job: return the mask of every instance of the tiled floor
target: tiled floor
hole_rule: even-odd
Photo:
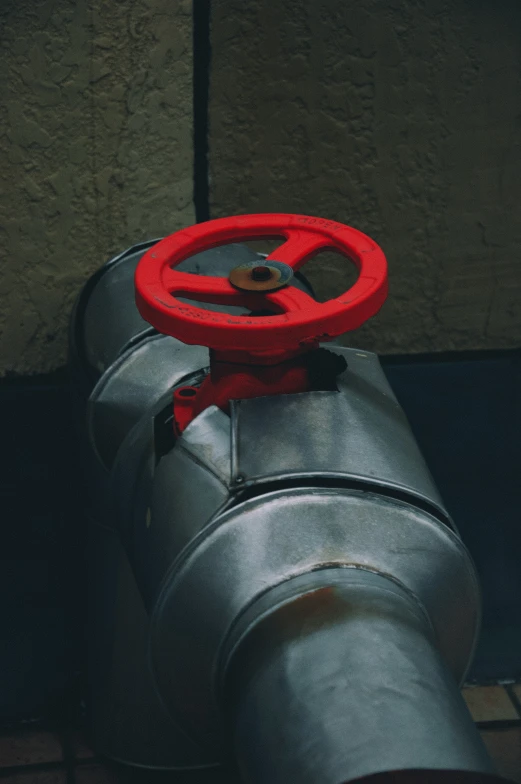
[[[98,758],[92,750],[86,734],[77,730],[55,731],[28,728],[5,731],[0,735],[0,783],[5,784],[86,784],[165,784],[174,781],[180,784],[235,784],[234,774],[215,771],[202,775],[196,772],[177,776],[169,772],[153,772],[130,768]]]
[[[51,731],[29,726],[24,729],[5,731],[0,735],[0,784],[163,784],[175,782],[179,784],[240,784],[234,772],[219,771],[178,775],[167,772],[153,772],[127,768],[98,758],[91,749],[86,734],[79,730]],[[463,689],[463,695],[471,713],[477,724],[485,744],[501,775],[514,782],[521,782],[521,684],[507,684],[486,686],[468,686]]]
[[[463,695],[467,705],[473,718],[476,723],[491,723],[515,721],[520,718],[518,711],[511,697],[511,688],[499,685],[494,685],[485,687],[468,687],[463,690]]]
[[[469,686],[463,689],[463,696],[472,715],[480,731],[481,736],[489,753],[501,775],[514,782],[521,782],[521,703],[519,699],[521,695],[521,684],[507,684],[503,685],[479,686]]]

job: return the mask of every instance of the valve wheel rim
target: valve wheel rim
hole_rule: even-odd
[[[387,295],[388,288],[386,259],[380,247],[366,235],[353,228],[337,222],[305,215],[272,213],[228,217],[205,222],[174,233],[153,246],[141,259],[135,272],[136,304],[141,315],[159,331],[191,344],[205,345],[214,349],[272,352],[275,340],[277,349],[295,350],[330,339],[358,327],[378,312]],[[231,243],[280,238],[283,242],[261,263],[280,262],[289,266],[296,272],[316,253],[323,250],[336,250],[358,268],[358,279],[345,293],[324,303],[319,303],[300,289],[288,286],[263,292],[238,290],[228,278],[198,275],[177,271],[175,267],[189,257],[206,250]],[[240,305],[254,311],[271,310],[275,315],[259,317],[239,316],[211,311],[178,300],[179,295],[202,302],[229,305]]]

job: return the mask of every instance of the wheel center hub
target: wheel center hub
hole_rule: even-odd
[[[229,275],[229,280],[232,285],[241,290],[250,291],[268,291],[277,289],[288,284],[293,276],[293,270],[289,265],[279,262],[270,260],[263,264],[256,261],[247,263],[234,268]]]
[[[264,266],[260,266],[252,268],[252,279],[255,281],[265,281],[271,278],[272,272],[268,267]]]

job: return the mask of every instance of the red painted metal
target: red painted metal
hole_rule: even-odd
[[[355,229],[333,221],[308,216],[287,214],[260,214],[237,216],[210,221],[176,232],[152,247],[139,262],[135,276],[137,306],[142,316],[161,332],[171,335],[187,343],[205,345],[215,349],[246,351],[250,354],[270,354],[275,343],[277,348],[293,351],[306,346],[314,346],[360,326],[380,309],[387,295],[387,265],[382,249],[368,237]],[[347,292],[325,303],[318,303],[300,289],[288,287],[262,293],[239,291],[224,277],[203,276],[176,271],[175,267],[189,256],[220,245],[269,238],[279,238],[286,240],[266,259],[287,263],[297,272],[311,256],[321,250],[334,249],[354,262],[359,272],[357,281]],[[202,302],[244,306],[250,310],[272,310],[276,315],[259,317],[238,316],[210,311],[179,301],[176,295]]]
[[[176,433],[180,434],[194,417],[213,404],[228,412],[230,400],[306,391],[310,387],[306,354],[321,343],[358,327],[379,310],[385,300],[388,288],[386,260],[382,250],[368,237],[355,229],[333,221],[308,216],[287,214],[260,214],[237,216],[210,221],[179,231],[156,244],[141,259],[135,273],[136,303],[141,315],[159,331],[191,344],[207,345],[212,350],[210,372],[199,388],[191,387],[178,388],[174,394],[174,416]],[[196,275],[175,270],[176,266],[190,256],[220,245],[279,237],[285,241],[266,259],[287,264],[296,272],[318,251],[332,248],[354,262],[359,272],[357,281],[347,292],[325,303],[319,303],[300,289],[290,286],[263,292],[238,290],[227,278]],[[237,316],[207,310],[179,301],[176,295],[202,302],[226,305],[239,305],[253,311],[273,311],[273,316]]]
[[[230,363],[211,355],[210,373],[206,376],[199,388],[189,387],[177,388],[174,393],[174,427],[176,434],[180,435],[191,420],[211,405],[216,405],[228,414],[230,399],[246,399],[269,395],[298,393],[309,390],[309,376],[305,354],[277,364],[263,365]]]

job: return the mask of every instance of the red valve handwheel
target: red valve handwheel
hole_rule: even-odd
[[[136,302],[140,314],[160,332],[177,338],[186,343],[204,345],[214,349],[229,351],[235,350],[266,354],[274,350],[296,351],[319,341],[326,341],[360,326],[377,312],[385,301],[388,288],[386,259],[380,247],[363,233],[337,222],[309,216],[288,214],[255,214],[236,216],[208,221],[174,233],[153,246],[141,259],[135,273]],[[279,261],[296,271],[319,250],[332,249],[352,259],[360,273],[355,284],[341,296],[321,304],[299,289],[287,286],[269,291],[246,291],[237,289],[228,278],[196,275],[175,270],[176,266],[190,256],[224,244],[276,238],[285,240],[262,264]],[[211,311],[179,301],[176,295],[203,302],[246,307],[250,310],[272,311],[277,315],[260,317],[229,314]]]

